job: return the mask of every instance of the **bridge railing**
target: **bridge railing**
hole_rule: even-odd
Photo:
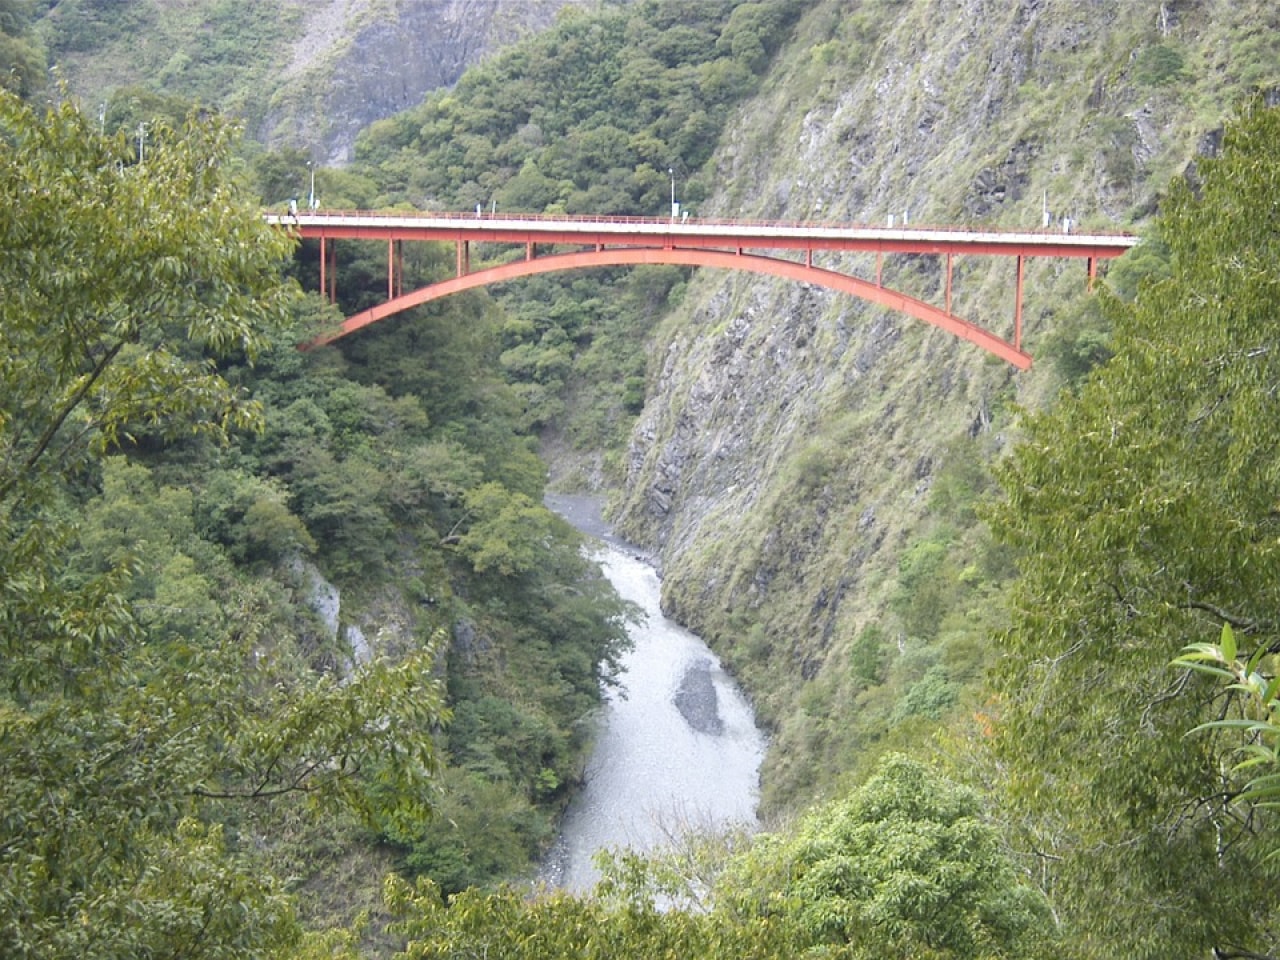
[[[393,209],[375,211],[326,209],[309,211],[287,211],[280,217],[284,220],[314,216],[358,219],[381,218],[473,221],[531,221],[550,224],[567,223],[578,225],[604,224],[665,225],[680,226],[682,219],[659,216],[525,213],[505,212],[430,211]],[[845,221],[808,221],[697,217],[690,217],[689,222],[705,227],[787,228],[792,229],[815,228],[873,230],[886,229],[883,225]],[[1043,227],[1021,228],[971,224],[934,224],[914,223],[896,225],[887,229],[953,233],[960,234],[978,232],[990,234],[1063,236],[1064,230]],[[1127,238],[1133,236],[1122,231],[1087,230],[1089,236]]]

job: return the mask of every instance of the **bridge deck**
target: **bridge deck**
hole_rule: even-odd
[[[1053,232],[976,230],[960,227],[877,227],[822,223],[793,223],[689,219],[682,221],[659,218],[605,218],[455,214],[361,213],[324,212],[265,216],[268,222],[296,228],[303,237],[334,239],[426,240],[615,246],[655,246],[709,249],[728,248],[865,251],[869,252],[936,253],[1104,258],[1118,256],[1136,244],[1139,238],[1125,234],[1084,234]]]

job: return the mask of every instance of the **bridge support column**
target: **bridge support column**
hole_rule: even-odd
[[[394,240],[388,240],[387,281],[387,293],[388,299],[394,299],[395,275],[394,248]]]
[[[526,261],[533,261],[536,257],[536,244],[529,240],[526,244]]]
[[[397,266],[396,273],[396,296],[403,296],[403,278],[404,274],[403,259],[403,240],[396,240],[396,262]]]
[[[875,283],[877,287],[883,287],[882,279],[883,257],[881,252],[877,250],[876,258]]]
[[[948,315],[952,315],[952,288],[953,266],[953,255],[947,252],[946,257],[945,296],[945,311]]]
[[[1024,259],[1020,254],[1016,259],[1015,317],[1014,336],[1013,343],[1016,350],[1021,350],[1022,319],[1023,288],[1024,270],[1023,271]]]
[[[1091,293],[1094,288],[1097,275],[1097,269],[1098,265],[1097,258],[1092,256],[1087,258],[1088,284],[1088,289]]]
[[[456,277],[462,277],[470,273],[469,264],[469,241],[461,240],[456,242]]]
[[[320,274],[319,281],[320,293],[327,298],[330,303],[336,303],[336,243],[321,235],[320,240],[319,262]]]
[[[331,303],[337,304],[336,287],[337,270],[336,255],[336,239],[330,246],[329,285],[329,298]]]

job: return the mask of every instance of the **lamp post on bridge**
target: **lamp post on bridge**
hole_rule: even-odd
[[[310,171],[310,189],[308,201],[308,210],[313,211],[317,210],[317,205],[315,187],[315,166],[314,161],[308,160],[307,165]]]
[[[669,167],[669,173],[671,185],[671,219],[673,222],[677,220],[679,215],[678,205],[676,201],[674,171],[673,167]]]

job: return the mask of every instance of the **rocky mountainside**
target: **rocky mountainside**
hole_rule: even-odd
[[[45,32],[58,70],[75,91],[90,100],[109,99],[116,89],[133,85],[212,103],[244,118],[251,135],[269,145],[306,148],[321,164],[341,164],[350,157],[356,134],[370,123],[420,102],[427,91],[452,85],[469,64],[551,22],[561,7],[595,0],[266,0],[252,5],[169,3],[164,0],[139,0],[126,9],[85,0],[57,0],[44,16]]]
[[[259,128],[263,141],[303,146],[314,142],[309,131],[318,131],[325,162],[338,165],[349,159],[356,135],[372,122],[418,104],[427,91],[452,85],[469,65],[526,34],[547,25],[562,6],[584,0],[395,0],[389,3],[372,0],[329,0],[324,4],[310,4],[307,18],[291,48],[291,60],[281,76],[283,82]]]
[[[1002,559],[975,547],[972,505],[984,485],[982,465],[1005,448],[1015,405],[1038,404],[1061,386],[1059,359],[1075,350],[1075,322],[1088,311],[1083,266],[1046,259],[1029,263],[1025,301],[1026,343],[1039,365],[1023,375],[932,327],[822,289],[703,270],[695,276],[681,306],[652,340],[647,403],[632,437],[625,488],[614,513],[623,532],[660,552],[669,612],[708,637],[750,686],[777,735],[766,774],[766,798],[780,804],[821,789],[878,743],[955,707],[965,678],[984,668]],[[1169,178],[1185,171],[1248,88],[1280,85],[1280,13],[1272,4],[1143,0],[1126,3],[1037,0],[846,4],[813,3],[756,99],[735,117],[714,161],[719,189],[701,211],[709,215],[877,223],[908,215],[912,223],[987,224],[1038,230],[1046,217],[1100,230],[1141,229]],[[981,258],[957,259],[955,312],[1006,333],[1012,330],[1013,264]],[[939,257],[887,258],[885,283],[940,304],[943,282]],[[872,262],[851,257],[830,263],[874,276]]]

